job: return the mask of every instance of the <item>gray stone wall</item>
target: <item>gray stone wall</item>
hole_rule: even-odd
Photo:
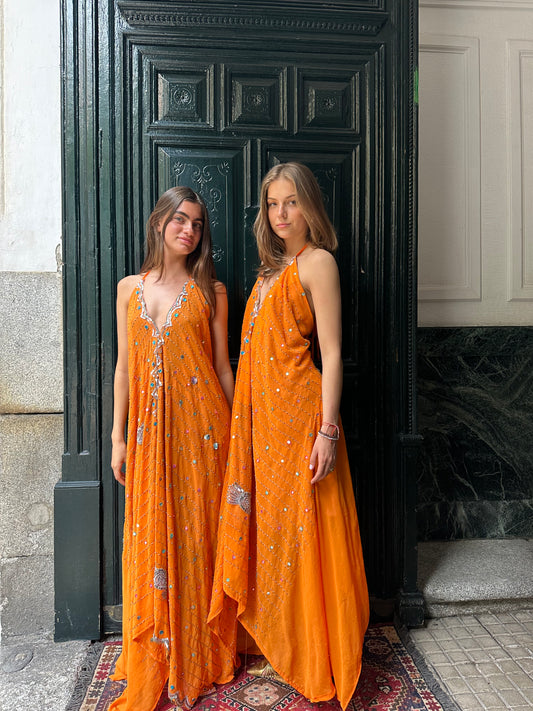
[[[0,433],[0,522],[0,634],[3,639],[29,634],[52,635],[54,623],[53,570],[53,488],[61,475],[61,455],[63,451],[63,403],[61,278],[59,273],[0,272],[0,322]]]

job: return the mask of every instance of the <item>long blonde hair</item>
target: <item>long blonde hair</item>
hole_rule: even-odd
[[[324,249],[332,253],[336,251],[338,244],[335,230],[326,212],[323,197],[317,181],[311,170],[305,165],[295,162],[289,162],[276,165],[270,169],[262,181],[259,212],[254,223],[254,230],[261,264],[259,269],[259,273],[266,276],[282,268],[286,262],[286,253],[284,241],[274,233],[269,223],[267,199],[269,186],[276,180],[283,178],[291,181],[295,187],[299,206],[309,228],[308,240],[313,246]]]
[[[185,185],[171,188],[160,196],[147,222],[146,228],[145,257],[141,270],[142,273],[152,270],[159,270],[161,278],[164,270],[164,235],[167,226],[183,201],[187,201],[200,205],[203,221],[202,236],[195,250],[187,256],[186,268],[188,273],[197,283],[209,304],[211,317],[215,315],[216,301],[215,289],[216,273],[212,253],[212,243],[208,213],[205,203],[201,196]],[[157,228],[162,222],[162,229]]]

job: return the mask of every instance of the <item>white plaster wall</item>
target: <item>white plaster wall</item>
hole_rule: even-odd
[[[533,325],[533,0],[420,0],[419,187],[419,324],[425,326]]]
[[[53,489],[61,474],[61,454],[63,450],[63,407],[61,277],[56,256],[61,238],[60,29],[59,0],[0,0],[0,294],[0,485],[0,639],[29,634],[51,635],[54,623],[53,584]]]
[[[2,31],[0,37],[1,91],[0,146],[0,271],[28,271],[41,272],[57,270],[56,250],[61,238],[60,70],[60,27],[59,0],[0,0],[0,24]]]

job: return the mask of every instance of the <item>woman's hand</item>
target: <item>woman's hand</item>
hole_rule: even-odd
[[[310,484],[316,484],[327,476],[335,468],[337,448],[337,441],[317,435],[313,448],[310,461],[310,469],[315,473]]]
[[[116,443],[112,443],[111,467],[113,471],[115,479],[125,487],[125,476],[124,467],[126,460],[126,455],[127,447],[125,441]]]

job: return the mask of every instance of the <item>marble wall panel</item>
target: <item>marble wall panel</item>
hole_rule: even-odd
[[[461,327],[457,328],[419,328],[418,350],[419,430],[424,438],[418,473],[418,523],[420,540],[472,538],[533,537],[533,327]]]

